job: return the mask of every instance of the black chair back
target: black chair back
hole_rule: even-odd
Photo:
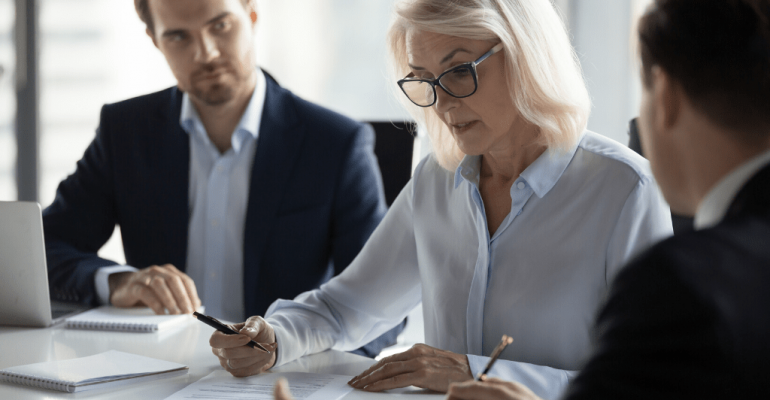
[[[390,206],[411,177],[414,146],[414,125],[409,122],[368,122],[375,129],[376,141],[374,150],[381,171],[387,205]]]

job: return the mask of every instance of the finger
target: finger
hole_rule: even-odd
[[[174,298],[179,308],[182,313],[192,313],[194,310],[187,289],[179,275],[173,275],[165,279],[166,283]]]
[[[410,373],[421,369],[422,365],[416,360],[410,360],[406,361],[399,361],[386,363],[376,370],[366,375],[362,375],[349,384],[360,389],[376,382],[394,377],[401,374]]]
[[[246,357],[234,358],[236,357],[220,357],[229,361],[229,368],[235,370],[248,368],[256,365],[260,369],[270,362],[271,356],[269,353],[259,352],[258,355],[254,355]]]
[[[162,267],[167,272],[181,280],[181,283],[184,287],[188,300],[193,308],[196,309],[202,305],[201,301],[200,301],[194,281],[188,275],[181,271],[171,264],[166,264]]]
[[[170,272],[175,273],[177,273],[184,274],[172,264],[165,264],[160,268],[164,268]]]
[[[260,351],[255,352],[235,351],[232,349],[220,349],[212,348],[212,353],[220,360],[220,364],[230,362],[226,367],[228,369],[239,369],[248,367],[257,364],[264,366],[266,363],[271,362],[271,355]],[[247,348],[249,350],[253,349]]]
[[[275,339],[274,332],[271,326],[260,316],[253,316],[248,318],[243,327],[238,332],[250,337],[259,343],[274,343]]]
[[[167,285],[167,281],[166,278],[160,275],[156,275],[151,280],[149,286],[154,292],[156,297],[160,300],[164,307],[168,310],[170,314],[180,314],[180,310],[174,297],[171,291]]]
[[[274,394],[274,400],[294,400],[290,393],[286,379],[281,378],[275,383]]]
[[[165,309],[161,301],[157,297],[152,289],[141,283],[137,282],[132,284],[131,291],[137,300],[153,310],[154,314],[165,314]]]
[[[383,367],[383,365],[394,362],[400,362],[407,361],[413,359],[418,351],[414,351],[414,346],[413,348],[404,352],[395,354],[384,358],[379,361],[355,377],[351,381],[347,382],[352,385],[358,380],[364,377],[369,375],[375,371]]]
[[[416,371],[397,375],[376,381],[360,388],[370,392],[378,392],[386,390],[411,386],[426,387],[425,382],[429,377],[426,369],[421,369]]]
[[[186,289],[189,298],[193,308],[198,309],[202,304],[202,303],[197,292],[197,289],[193,280],[189,276],[185,274],[180,272],[180,277]]]
[[[212,348],[226,349],[231,348],[241,347],[245,346],[249,341],[250,343],[251,338],[245,335],[240,334],[236,335],[229,335],[218,331],[214,331],[210,338],[209,343]]]
[[[526,387],[516,382],[505,381],[495,378],[491,378],[484,382],[472,381],[467,381],[450,385],[447,398],[450,399],[459,399],[466,400],[470,399],[515,400],[535,400],[540,399]]]
[[[240,359],[230,359],[219,357],[220,365],[233,376],[238,377],[244,377],[258,374],[266,370],[266,366],[270,364],[272,361],[270,357],[255,357],[251,364],[243,366],[247,361]],[[259,353],[267,356],[269,356],[265,353]]]
[[[228,359],[239,358],[244,358],[253,357],[259,355],[264,355],[269,354],[258,348],[253,348],[249,346],[239,346],[241,347],[225,348],[217,348],[218,352],[214,354],[218,354],[223,357]],[[268,344],[264,346],[268,349]]]

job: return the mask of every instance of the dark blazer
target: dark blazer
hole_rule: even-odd
[[[609,299],[598,319],[598,346],[592,358],[572,384],[567,398],[571,400],[584,399],[770,399],[770,263],[770,165],[755,175],[738,193],[723,221],[713,228],[675,236],[653,247],[620,273],[613,285]]]
[[[245,225],[243,253],[245,311],[247,315],[262,315],[276,298],[290,299],[303,292],[315,288],[343,270],[357,254],[386,211],[380,175],[373,152],[374,136],[370,127],[303,100],[282,88],[268,76],[265,101],[251,177]],[[188,190],[190,153],[188,136],[179,125],[182,94],[176,87],[103,107],[96,136],[77,165],[76,171],[60,184],[54,201],[43,213],[50,286],[55,299],[75,299],[81,303],[95,304],[94,274],[96,269],[116,263],[98,257],[96,251],[108,240],[116,224],[120,225],[127,264],[140,268],[169,263],[184,271],[186,264],[189,210]]]

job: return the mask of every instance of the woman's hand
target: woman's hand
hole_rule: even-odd
[[[273,328],[262,318],[258,316],[249,318],[245,323],[240,323],[230,327],[240,333],[236,335],[228,335],[218,331],[214,332],[210,339],[213,354],[219,358],[220,365],[235,377],[244,377],[258,374],[267,370],[275,364],[277,345]],[[265,347],[270,353],[265,352],[257,348],[252,348],[246,345],[252,339]]]
[[[467,356],[438,349],[422,344],[417,344],[408,351],[385,358],[380,361],[349,382],[349,384],[355,388],[374,392],[403,387],[412,385],[440,392],[447,392],[451,383],[464,381],[473,379]]]
[[[449,389],[446,400],[516,400],[542,400],[533,393],[525,386],[515,382],[505,381],[495,378],[484,379],[484,382],[472,381],[452,384]]]

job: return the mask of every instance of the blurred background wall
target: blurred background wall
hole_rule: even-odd
[[[154,48],[134,10],[132,0],[0,0],[0,66],[5,70],[0,82],[0,200],[17,200],[17,110],[15,89],[17,44],[22,38],[15,20],[17,5],[34,4],[39,17],[37,34],[39,91],[37,200],[45,207],[53,200],[57,183],[74,171],[75,164],[93,137],[102,105],[166,88],[175,82],[161,54]],[[393,97],[393,83],[386,79],[386,57],[385,36],[394,0],[257,0],[259,15],[257,34],[257,61],[284,86],[305,98],[360,120],[404,120],[407,116]],[[650,0],[553,0],[569,29],[572,40],[581,62],[594,105],[588,128],[623,143],[627,142],[627,121],[636,115],[640,93],[633,34],[634,22]],[[119,262],[124,261],[118,234],[101,253]],[[430,146],[424,144],[419,151],[425,154]]]

